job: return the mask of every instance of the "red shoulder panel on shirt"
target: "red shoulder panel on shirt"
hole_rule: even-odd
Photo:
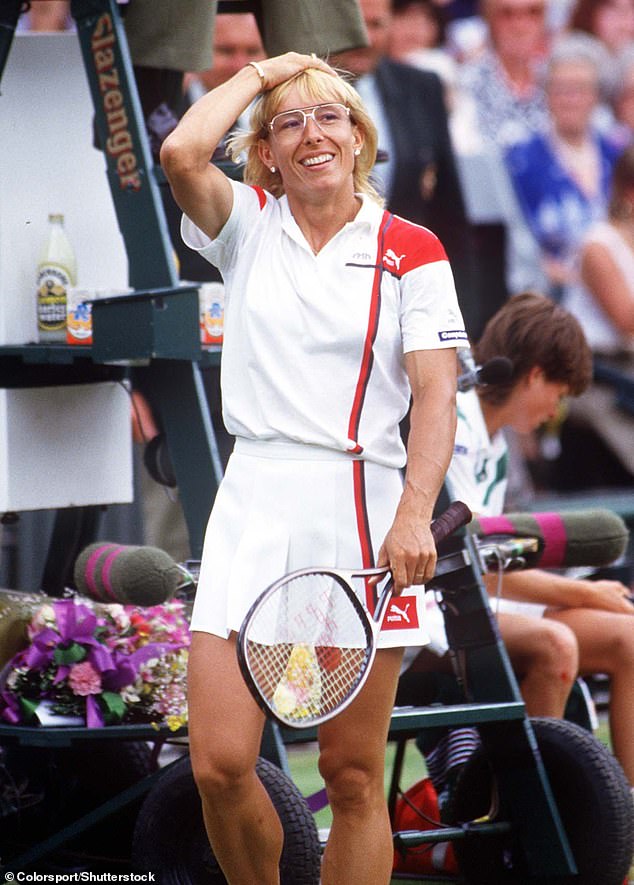
[[[383,263],[386,269],[397,277],[401,277],[408,272],[423,265],[447,259],[446,253],[440,240],[429,230],[399,217],[395,215],[386,231],[383,247]]]
[[[261,210],[263,209],[266,203],[266,195],[264,190],[259,186],[251,185],[252,189],[257,193],[260,209]]]

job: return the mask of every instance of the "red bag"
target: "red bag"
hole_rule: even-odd
[[[393,832],[412,830],[428,830],[441,828],[439,807],[436,792],[430,779],[426,778],[416,783],[399,798],[396,804],[393,823]],[[458,868],[451,842],[440,842],[400,848],[395,846],[393,872],[419,874],[428,874],[436,872],[457,873]]]

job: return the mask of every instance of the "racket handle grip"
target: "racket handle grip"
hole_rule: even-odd
[[[430,528],[434,542],[437,545],[459,528],[470,522],[472,518],[472,513],[465,503],[459,501],[454,501],[449,506],[440,516],[432,521]]]

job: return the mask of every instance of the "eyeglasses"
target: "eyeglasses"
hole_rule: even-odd
[[[325,103],[306,109],[295,109],[279,113],[273,117],[267,126],[278,139],[291,141],[303,132],[309,118],[313,119],[317,126],[324,131],[335,130],[340,127],[349,119],[351,109],[340,103]]]

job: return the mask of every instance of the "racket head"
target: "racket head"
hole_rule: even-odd
[[[347,573],[336,569],[302,569],[289,574],[274,583],[261,594],[249,610],[238,633],[237,652],[240,669],[250,691],[262,710],[281,725],[299,729],[315,727],[346,708],[358,694],[366,680],[376,652],[375,634],[378,630],[355,592]]]

